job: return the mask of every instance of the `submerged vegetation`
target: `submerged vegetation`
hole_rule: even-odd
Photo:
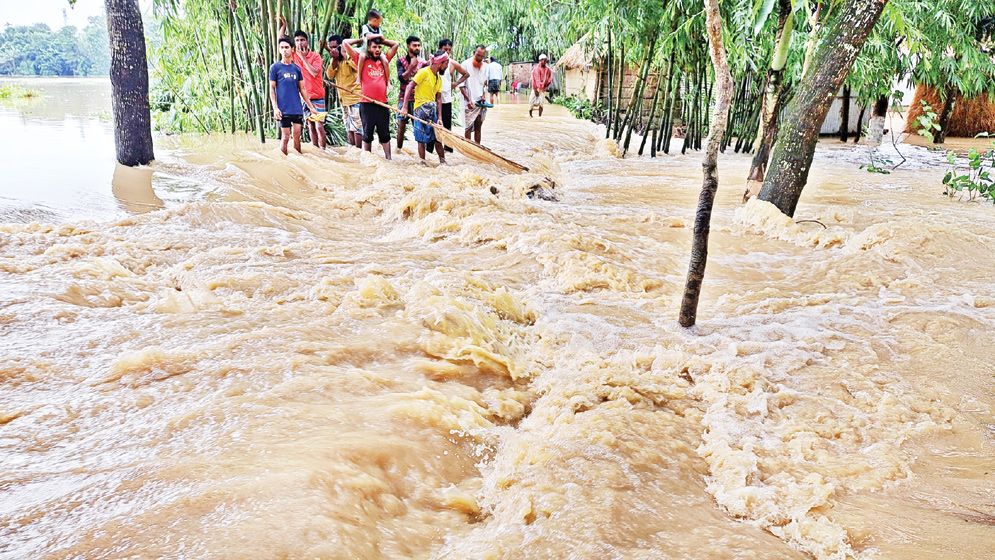
[[[35,90],[14,85],[0,85],[0,100],[6,100],[29,99],[35,98],[39,95]]]

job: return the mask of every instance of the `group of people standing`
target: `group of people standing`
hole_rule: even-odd
[[[371,152],[374,139],[381,145],[385,158],[391,160],[390,113],[387,96],[392,63],[395,67],[400,88],[397,103],[397,150],[402,148],[408,123],[412,121],[420,158],[424,159],[426,152],[435,152],[441,163],[445,163],[445,153],[453,150],[440,142],[431,123],[452,129],[454,91],[462,95],[464,136],[479,143],[487,111],[497,100],[503,69],[496,60],[489,58],[486,46],[477,44],[469,58],[461,62],[452,59],[453,43],[448,37],[438,41],[436,51],[424,55],[421,38],[411,35],[405,41],[405,55],[399,56],[400,43],[385,38],[381,28],[383,16],[376,10],[370,10],[359,38],[348,39],[336,34],[327,38],[325,47],[331,62],[324,68],[322,55],[310,49],[308,34],[296,30],[292,40],[286,36],[286,23],[281,17],[278,42],[281,59],[270,67],[269,78],[275,118],[281,122],[283,153],[287,154],[290,139],[299,152],[301,132],[306,120],[312,142],[323,149],[327,142],[321,121],[325,113],[325,90],[323,78],[327,78],[338,91],[348,143]],[[538,83],[533,71],[533,100],[542,115],[543,92],[553,80],[546,55],[542,55],[537,70],[542,66]]]

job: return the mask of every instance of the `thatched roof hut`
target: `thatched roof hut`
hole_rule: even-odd
[[[560,56],[554,65],[558,74],[562,72],[563,80],[563,91],[565,95],[574,95],[593,100],[598,96],[600,70],[598,61],[604,54],[604,42],[592,33],[588,33],[583,36]]]
[[[603,56],[603,42],[595,39],[592,33],[588,33],[583,36],[560,56],[554,66],[568,70],[591,70],[595,63],[595,60]]]
[[[995,91],[991,91],[971,99],[967,99],[958,96],[951,115],[947,135],[957,137],[974,137],[981,133],[995,134]],[[920,84],[917,89],[908,113],[905,132],[915,134],[916,132],[915,120],[924,113],[920,101],[925,100],[937,114],[941,112],[943,105],[939,93],[932,89]]]

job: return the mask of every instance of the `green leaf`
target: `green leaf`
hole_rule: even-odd
[[[763,28],[771,14],[776,0],[755,0],[753,11],[753,32],[754,36],[757,36]]]

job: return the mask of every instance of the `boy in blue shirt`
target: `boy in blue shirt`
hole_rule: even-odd
[[[288,152],[288,143],[292,133],[295,149],[301,154],[301,132],[303,121],[303,109],[302,100],[313,113],[318,113],[304,89],[302,71],[293,61],[294,46],[290,39],[282,36],[278,41],[281,60],[275,63],[270,67],[269,74],[271,97],[274,109],[274,118],[280,121],[282,132],[282,143],[281,150],[286,156]]]

